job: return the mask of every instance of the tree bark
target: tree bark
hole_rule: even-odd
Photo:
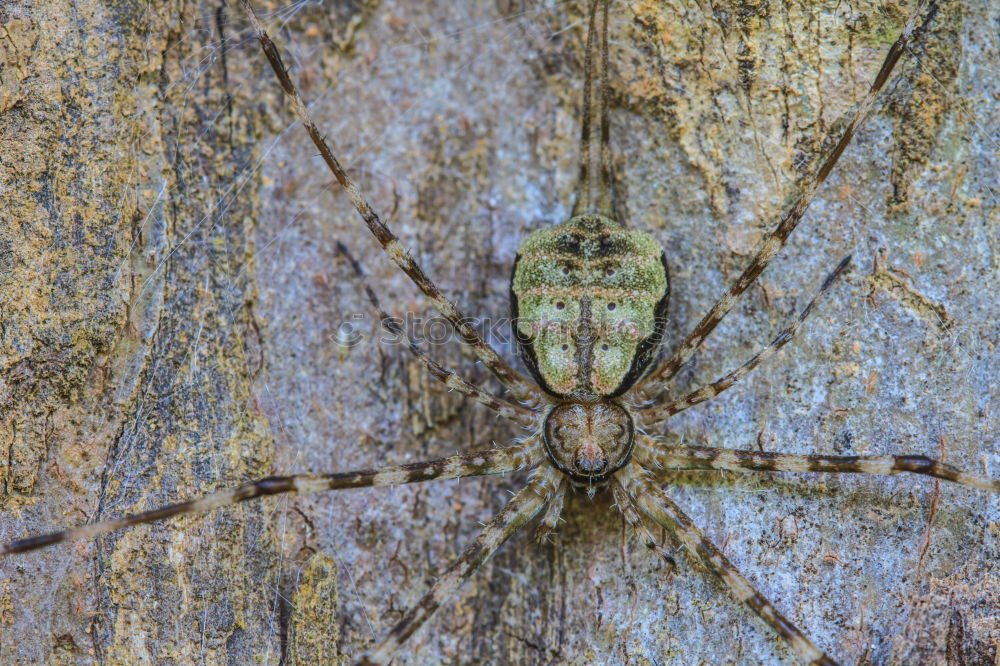
[[[78,2],[0,5],[0,541],[154,507],[272,473],[339,471],[433,458],[509,442],[523,433],[438,385],[400,344],[381,343],[377,320],[335,244],[343,241],[359,257],[390,314],[410,319],[432,356],[475,382],[500,390],[458,340],[440,341],[444,323],[380,251],[296,124],[239,8],[223,2]],[[844,254],[853,253],[853,267],[780,356],[720,397],[679,415],[658,432],[667,442],[805,453],[931,455],[973,472],[999,477],[997,359],[1000,278],[997,127],[1000,123],[996,6],[982,1],[941,3],[788,246],[678,378],[678,394],[734,369],[787,324]],[[484,320],[507,359],[516,362],[505,318],[511,264],[520,238],[568,216],[576,170],[585,4],[355,2],[259,5],[264,20],[337,154],[419,262],[461,309]],[[514,476],[264,500],[0,561],[0,663],[312,663],[349,660],[381,638],[525,480]],[[743,267],[869,84],[914,3],[829,2],[817,3],[614,3],[611,18],[612,132],[616,169],[631,225],[655,234],[667,251],[673,287],[666,351],[685,335]],[[663,486],[768,598],[842,664],[995,664],[1000,642],[1000,510],[996,496],[917,478],[693,473],[665,476]],[[704,569],[678,551],[676,569],[661,564],[626,530],[607,497],[570,497],[553,545],[518,535],[409,641],[396,663],[791,664],[792,653]],[[339,332],[345,321],[364,339],[351,346]]]

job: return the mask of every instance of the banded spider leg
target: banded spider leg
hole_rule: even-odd
[[[860,103],[835,146],[826,157],[777,226],[764,240],[748,267],[669,358],[646,377],[637,394],[651,401],[642,407],[639,416],[647,427],[658,426],[674,415],[725,391],[788,343],[811,312],[820,297],[846,265],[849,257],[832,273],[793,325],[779,334],[771,344],[733,372],[678,399],[666,399],[664,390],[681,367],[696,354],[705,340],[785,244],[824,180],[831,172],[852,137],[871,110],[873,102],[908,45],[921,14],[919,7],[887,56],[867,95]],[[651,470],[713,470],[784,472],[823,472],[888,475],[906,472],[929,476],[973,488],[1000,493],[1000,480],[962,470],[922,455],[875,456],[802,455],[697,447],[674,447],[640,434],[635,456],[637,466]],[[648,547],[663,554],[662,546],[641,523],[640,513],[662,527],[721,579],[737,598],[745,602],[795,649],[804,661],[817,664],[835,663],[770,605],[665,494],[657,488],[646,474],[630,466],[630,473],[619,476],[620,486],[616,488],[616,500],[627,521],[635,527]],[[936,3],[931,3],[926,20],[932,19],[937,9]]]
[[[885,475],[906,470],[987,490],[996,490],[996,482],[984,476],[966,473],[944,464],[913,456],[893,458],[863,456],[789,456],[781,453],[750,453],[731,449],[712,449],[707,447],[668,447],[651,434],[638,434],[630,463],[620,471],[610,485],[616,504],[628,525],[635,527],[641,541],[666,561],[671,561],[671,554],[666,551],[651,525],[666,530],[682,546],[691,552],[692,557],[702,562],[733,590],[733,597],[746,603],[787,640],[797,655],[820,663],[829,663],[830,658],[822,654],[815,645],[832,646],[831,653],[853,657],[850,645],[841,642],[841,630],[849,638],[852,634],[846,622],[837,623],[833,634],[813,636],[815,642],[806,635],[817,631],[817,621],[800,618],[793,601],[783,595],[773,595],[772,603],[753,590],[753,579],[762,589],[769,589],[756,571],[747,571],[746,577],[736,572],[729,561],[738,559],[731,545],[713,546],[679,507],[647,477],[646,472],[660,469],[698,469],[698,470],[729,469],[750,471],[875,472]],[[368,659],[375,662],[385,662],[394,648],[417,629],[449,593],[453,591],[510,534],[533,514],[540,516],[539,534],[544,535],[557,529],[564,500],[573,509],[579,502],[568,491],[569,484],[561,474],[554,481],[551,468],[544,465],[545,456],[539,436],[532,436],[512,447],[456,456],[418,464],[331,475],[301,475],[296,477],[275,477],[244,485],[230,491],[224,491],[193,502],[186,502],[143,514],[126,521],[114,520],[99,525],[88,525],[80,531],[64,531],[54,536],[29,539],[9,548],[30,549],[65,538],[84,536],[130,524],[128,521],[169,517],[252,497],[285,491],[319,490],[325,488],[362,487],[487,473],[501,473],[543,464],[532,476],[528,487],[490,522],[482,536],[474,541],[464,555],[455,560],[436,581],[427,580],[425,586],[415,584],[410,592],[421,593],[427,587],[431,590],[414,606],[397,598],[382,604],[398,610],[401,606],[410,608],[380,647],[376,647]],[[573,626],[593,626],[593,614],[599,614],[598,626],[616,628],[616,636],[604,639],[618,646],[607,654],[635,654],[635,647],[654,645],[667,653],[678,635],[684,637],[692,659],[710,660],[716,655],[706,651],[711,649],[695,643],[690,637],[705,634],[724,636],[714,643],[724,643],[726,648],[736,645],[740,651],[754,636],[730,636],[727,634],[725,620],[715,620],[714,626],[711,613],[702,616],[700,625],[694,618],[698,613],[672,615],[659,607],[664,588],[657,576],[663,572],[650,572],[650,579],[657,582],[653,589],[634,584],[643,580],[633,579],[624,566],[602,580],[602,572],[613,566],[601,561],[601,551],[581,553],[564,549],[550,552],[558,553],[558,571],[545,569],[544,558],[525,558],[523,553],[508,553],[497,570],[524,572],[524,580],[556,581],[552,586],[541,591],[552,592],[532,598],[541,599],[542,611],[548,618],[559,615],[546,610],[550,597],[556,597],[552,607],[557,607],[560,598]],[[337,178],[347,189],[366,226],[374,235],[393,261],[402,267],[424,293],[456,324],[473,351],[511,391],[512,395],[500,396],[461,378],[454,371],[431,359],[426,349],[406,339],[402,329],[392,327],[394,322],[366,284],[369,297],[385,325],[406,342],[421,370],[426,370],[450,389],[500,415],[512,419],[516,425],[530,428],[541,420],[534,408],[543,403],[534,399],[534,388],[529,380],[517,373],[489,347],[483,337],[462,327],[462,313],[444,297],[418,265],[402,251],[400,242],[359,194],[331,153],[326,150],[327,161]],[[595,150],[590,153],[590,159],[580,160],[587,170],[579,178],[575,206],[582,210],[617,211],[617,194],[610,188],[610,146],[608,141],[608,116],[605,114],[610,95],[607,49],[596,46],[607,44],[607,3],[590,3],[590,29],[584,59],[589,65],[586,67],[591,94],[588,95],[591,113],[583,113],[583,125],[591,125],[592,132],[583,131],[585,145],[591,140]],[[484,594],[477,594],[476,607],[485,609],[472,625],[458,620],[453,627],[446,618],[441,624],[449,630],[432,634],[429,631],[416,637],[407,645],[416,649],[418,642],[423,641],[422,649],[413,653],[416,659],[431,659],[430,654],[456,654],[447,651],[457,644],[464,647],[469,641],[480,650],[486,644],[499,646],[509,638],[524,650],[545,650],[546,658],[570,660],[578,656],[567,643],[561,642],[562,628],[555,632],[548,624],[529,622],[530,613],[519,613],[516,620],[501,620],[489,615],[491,603],[507,603]],[[657,382],[668,381],[685,360],[676,356],[652,375],[643,397],[628,396],[634,398],[637,425],[652,434],[662,421],[721,393],[748,374],[753,369],[769,361],[774,365],[775,352],[789,342],[813,311],[816,301],[845,266],[838,267],[795,322],[775,339],[773,343],[738,369],[723,376],[716,382],[678,398],[666,399],[659,404],[648,401],[663,397]],[[732,302],[716,306],[706,319],[715,317],[711,325],[703,323],[678,350],[678,355],[691,357],[703,339],[733,305]],[[578,577],[587,585],[583,597],[587,601],[593,600],[591,604],[565,603],[566,582],[559,583],[558,574],[568,570],[571,587]],[[650,635],[636,638],[640,633],[633,616],[627,613],[616,614],[616,594],[622,593],[630,608],[642,608],[643,623],[655,627]],[[754,28],[749,23],[739,23],[753,14],[734,13],[740,20],[730,25],[724,12],[715,17],[724,31],[732,39],[732,35],[754,35]],[[627,6],[625,13],[634,19],[636,24],[655,32],[651,27],[658,24],[648,18],[653,11],[649,7]],[[674,18],[678,25],[686,25],[691,16],[671,17],[670,29],[659,31],[653,44],[669,44],[672,35],[675,37]],[[437,255],[437,248],[432,261],[422,259],[421,264],[439,276],[449,256],[444,249]],[[738,53],[740,65],[754,64],[752,38],[744,44],[750,51],[718,49],[727,53]],[[746,84],[747,116],[756,130],[755,113],[759,112],[751,103],[752,85]],[[701,135],[696,122],[685,134],[688,140],[695,135],[711,141],[711,132],[707,130]],[[595,526],[589,518],[582,523],[578,519],[571,527],[576,531],[579,526],[585,529],[603,529],[607,523]],[[343,641],[356,647],[371,640],[372,635],[357,635]],[[792,81],[790,88],[802,86],[794,67],[783,68]],[[855,14],[850,16],[851,25],[866,35],[879,33],[868,32]],[[335,130],[332,142],[339,158],[344,149],[340,144],[340,129]],[[851,69],[867,70],[870,63],[850,58]],[[601,637],[588,634],[587,641],[574,640],[574,644],[601,644]],[[873,628],[887,617],[884,610],[881,619],[869,620],[870,614],[862,607],[862,614]],[[719,601],[716,617],[725,617],[729,600]],[[357,281],[366,282],[356,261],[350,259]],[[396,618],[372,632],[379,640]],[[836,105],[840,91],[819,97]],[[825,24],[815,31],[817,43],[823,42],[823,32],[830,27]],[[391,560],[391,552],[380,562],[387,561],[386,569],[398,566],[398,560]],[[688,605],[688,600],[674,597],[685,609],[697,607],[697,601]],[[740,655],[756,655],[762,648],[748,647]],[[838,601],[841,606],[850,606],[853,598],[848,594]],[[316,138],[316,125],[325,125],[326,122],[314,124],[305,119],[311,133]],[[128,609],[135,600],[124,596],[121,607]],[[292,103],[300,113],[306,110],[300,99]],[[759,653],[773,659],[773,651],[767,646]],[[628,97],[616,88],[616,104]],[[754,259],[761,271],[768,257]],[[315,90],[302,83],[307,96],[313,97]],[[682,71],[691,64],[686,59],[674,71]],[[391,17],[382,23],[398,26],[398,19]],[[637,91],[641,94],[643,85],[631,86],[629,95]],[[434,653],[428,643],[436,642],[442,651]],[[619,23],[614,26],[618,43],[627,41],[618,35]],[[464,633],[465,637],[452,640],[451,632]],[[492,592],[496,582],[480,583]],[[781,24],[781,17],[775,15],[767,20]],[[793,120],[789,136],[798,136]],[[674,595],[675,590],[686,586],[672,586],[667,595]],[[864,263],[855,252],[855,267]],[[691,302],[691,296],[682,294],[680,301]],[[349,170],[358,176],[357,165],[350,165]],[[286,73],[281,85],[292,84]],[[799,34],[813,34],[808,25]],[[590,576],[574,576],[573,573],[586,571]],[[634,181],[629,189],[632,194],[638,189]],[[94,559],[103,567],[103,554]],[[338,372],[337,368],[324,368],[324,372]],[[522,592],[513,592],[523,599],[528,598]],[[704,524],[709,533],[716,526]],[[714,76],[719,69],[708,65]],[[644,220],[640,225],[656,229]],[[793,577],[795,570],[781,571]],[[415,549],[402,548],[412,556]],[[703,53],[705,59],[712,59],[711,53]],[[21,562],[10,557],[3,562]],[[754,67],[740,71],[754,73]],[[656,49],[650,46],[644,56]],[[774,639],[766,634],[765,643]],[[822,268],[828,270],[835,260]],[[639,595],[638,605],[635,598],[635,589]],[[405,231],[405,223],[396,227]],[[407,95],[395,96],[393,102]],[[371,588],[371,574],[366,582]],[[432,567],[433,557],[426,558]],[[670,66],[663,69],[669,76]],[[633,586],[624,592],[625,584]],[[791,46],[787,50],[793,53],[796,49]],[[824,168],[832,168],[832,160]],[[844,141],[836,150],[843,150]],[[795,207],[804,210],[804,203]],[[797,620],[801,630],[792,623]],[[892,37],[899,30],[893,28]],[[357,177],[365,181],[363,173]],[[530,608],[538,608],[533,601]],[[617,67],[612,72],[620,75]],[[185,618],[174,618],[177,623]],[[383,442],[375,437],[377,445]],[[692,229],[692,234],[702,233]],[[600,86],[593,80],[600,79]],[[537,629],[537,636],[530,633]],[[113,510],[105,512],[113,516]],[[410,571],[418,571],[410,565]]]

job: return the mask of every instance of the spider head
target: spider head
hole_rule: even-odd
[[[547,454],[553,465],[569,476],[573,484],[591,488],[605,484],[611,474],[626,464],[631,456],[634,443],[634,427],[632,418],[626,409],[616,402],[605,401],[592,403],[562,403],[553,408],[545,418],[543,440]]]

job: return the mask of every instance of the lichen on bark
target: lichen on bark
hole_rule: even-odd
[[[417,291],[381,255],[290,115],[242,17],[230,3],[8,2],[0,16],[0,540],[139,510],[273,472],[342,470],[440,456],[509,441],[517,431],[435,384],[399,344],[378,344],[377,323],[334,245],[342,240],[360,257],[392,315],[419,314],[418,330],[435,337],[441,329]],[[661,431],[668,441],[795,452],[942,454],[952,464],[1000,477],[997,416],[998,153],[997,7],[984,2],[943,2],[786,250],[680,377],[681,387],[700,385],[737,366],[782,327],[842,256],[852,251],[855,266],[781,356],[718,399],[676,417]],[[335,150],[416,257],[465,310],[494,324],[505,315],[512,254],[528,232],[566,219],[575,173],[585,3],[258,3]],[[259,502],[0,562],[0,663],[274,663],[360,653],[397,621],[523,479],[517,476]],[[630,225],[652,233],[668,251],[673,289],[666,348],[682,338],[740,269],[845,114],[857,103],[913,3],[673,3],[615,2],[611,20],[614,155]],[[686,474],[664,478],[664,487],[778,606],[844,664],[994,663],[1000,635],[1000,518],[996,498],[919,479]],[[555,544],[516,537],[408,645],[399,663],[788,663],[790,652],[688,557],[668,570],[642,549],[603,499],[571,498]],[[455,341],[427,349],[474,381],[496,385]],[[345,320],[365,336],[357,347],[337,344]],[[494,335],[506,357],[515,358],[507,329]]]

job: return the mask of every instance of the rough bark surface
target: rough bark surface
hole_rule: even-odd
[[[360,257],[391,314],[420,316],[417,329],[434,338],[445,329],[416,291],[380,252],[292,119],[239,11],[223,2],[57,1],[0,3],[0,536],[1,540],[140,510],[274,472],[343,470],[436,457],[507,442],[519,432],[444,390],[399,345],[379,344],[379,327],[334,243],[342,240]],[[787,248],[679,378],[680,389],[710,381],[743,361],[785,324],[842,256],[853,252],[855,265],[781,357],[712,402],[683,413],[660,431],[667,441],[794,452],[933,454],[968,470],[1000,476],[997,387],[1000,285],[998,7],[983,0],[942,4]],[[567,217],[576,164],[584,11],[580,2],[352,2],[261,4],[261,12],[336,151],[412,252],[466,313],[497,322],[506,315],[509,271],[521,237]],[[347,660],[383,636],[524,479],[512,477],[268,500],[0,561],[0,663],[311,663]],[[667,249],[674,291],[666,349],[683,336],[737,274],[844,116],[861,97],[913,3],[633,2],[612,6],[613,141],[630,224],[654,233]],[[664,476],[664,487],[776,605],[843,664],[1000,664],[1000,509],[997,497],[922,479],[714,474]],[[791,664],[791,652],[689,557],[668,569],[642,548],[604,498],[572,497],[556,543],[539,545],[520,534],[410,641],[397,663]],[[433,356],[480,383],[495,385],[458,341],[427,345]],[[345,320],[365,339],[348,347],[337,334]],[[514,361],[506,327],[494,339]]]

